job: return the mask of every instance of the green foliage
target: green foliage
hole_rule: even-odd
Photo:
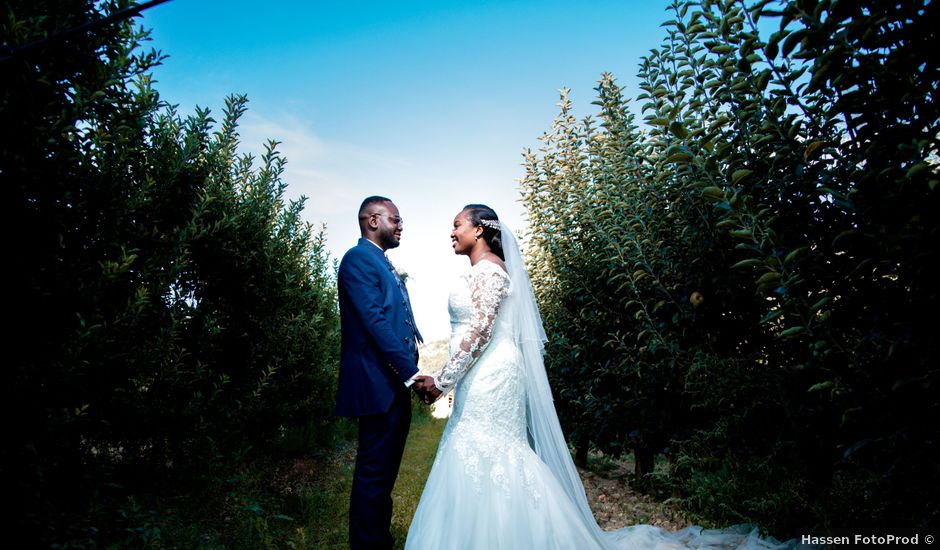
[[[5,190],[11,301],[8,339],[14,346],[4,372],[7,438],[3,453],[5,481],[20,509],[24,535],[48,543],[66,540],[122,540],[121,523],[112,520],[131,494],[194,491],[255,449],[268,453],[284,441],[303,448],[331,442],[333,392],[338,360],[338,324],[333,263],[325,252],[324,235],[300,220],[303,201],[284,203],[283,160],[271,141],[261,159],[237,155],[237,123],[247,104],[244,97],[230,97],[219,125],[203,109],[184,119],[161,103],[147,72],[160,58],[137,47],[147,35],[125,21],[12,55],[0,64],[0,121],[4,128],[0,150],[0,179]],[[128,6],[127,1],[74,3],[16,2],[5,4],[0,29],[13,48],[102,17]]]
[[[917,321],[937,305],[938,155],[937,68],[929,53],[936,7],[928,2],[761,1],[675,2],[663,43],[642,60],[640,72],[645,129],[638,128],[612,75],[604,74],[598,87],[597,119],[574,120],[564,91],[559,113],[538,154],[527,152],[523,199],[532,214],[531,267],[550,338],[547,359],[564,426],[577,446],[589,441],[606,452],[667,452],[674,466],[670,482],[689,506],[722,522],[755,521],[782,533],[807,525],[923,525],[935,523],[940,470],[931,458],[937,451],[937,378],[936,323]],[[768,37],[767,22],[780,23]]]

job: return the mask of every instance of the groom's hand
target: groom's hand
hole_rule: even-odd
[[[432,377],[424,375],[416,376],[413,386],[412,386],[425,403],[429,405],[441,397],[442,393],[436,386]]]

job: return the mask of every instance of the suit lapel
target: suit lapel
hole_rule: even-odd
[[[406,285],[399,276],[396,270],[384,252],[376,245],[367,239],[361,238],[359,244],[371,250],[376,256],[382,266],[388,269],[389,273],[399,290],[402,300],[402,304],[408,317],[409,323],[415,338],[419,343],[423,342],[423,338],[417,328]]]

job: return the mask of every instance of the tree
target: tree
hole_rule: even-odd
[[[146,32],[119,21],[15,55],[2,62],[0,178],[10,197],[3,203],[11,232],[11,360],[4,372],[9,440],[4,449],[5,476],[20,507],[24,531],[47,543],[88,540],[106,543],[127,537],[134,495],[188,492],[213,481],[249,452],[301,436],[307,449],[330,438],[332,391],[338,360],[338,322],[333,265],[324,248],[324,235],[300,220],[303,201],[284,203],[283,160],[271,142],[261,160],[238,154],[237,118],[245,111],[245,97],[230,97],[219,129],[205,109],[183,120],[160,100],[147,72],[161,59],[157,53],[140,51]],[[128,1],[61,4],[22,2],[7,5],[2,32],[13,48],[111,14],[129,6]]]
[[[936,347],[927,325],[913,320],[937,302],[934,236],[937,230],[938,72],[926,45],[936,38],[929,22],[937,7],[928,2],[882,3],[801,0],[789,2],[675,2],[664,42],[641,61],[640,72],[645,129],[635,126],[612,76],[604,74],[598,88],[599,123],[570,121],[566,100],[540,155],[528,153],[523,199],[533,213],[532,259],[551,344],[547,359],[562,410],[578,403],[578,415],[562,415],[572,439],[613,453],[632,448],[638,457],[639,476],[649,472],[651,451],[672,457],[665,485],[683,495],[688,506],[721,522],[755,521],[783,533],[801,525],[930,525],[936,518],[921,505],[933,501],[940,474],[929,458],[936,452],[937,430],[926,421],[935,414]],[[768,38],[762,30],[771,17],[780,25]],[[591,357],[570,354],[582,346],[593,349]]]

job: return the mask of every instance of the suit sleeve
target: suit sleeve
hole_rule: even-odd
[[[418,371],[414,359],[413,353],[407,341],[397,336],[385,312],[383,296],[378,283],[382,274],[364,258],[356,257],[342,265],[339,274],[340,290],[351,294],[348,301],[379,353],[384,365],[392,369],[394,375],[405,385]]]

